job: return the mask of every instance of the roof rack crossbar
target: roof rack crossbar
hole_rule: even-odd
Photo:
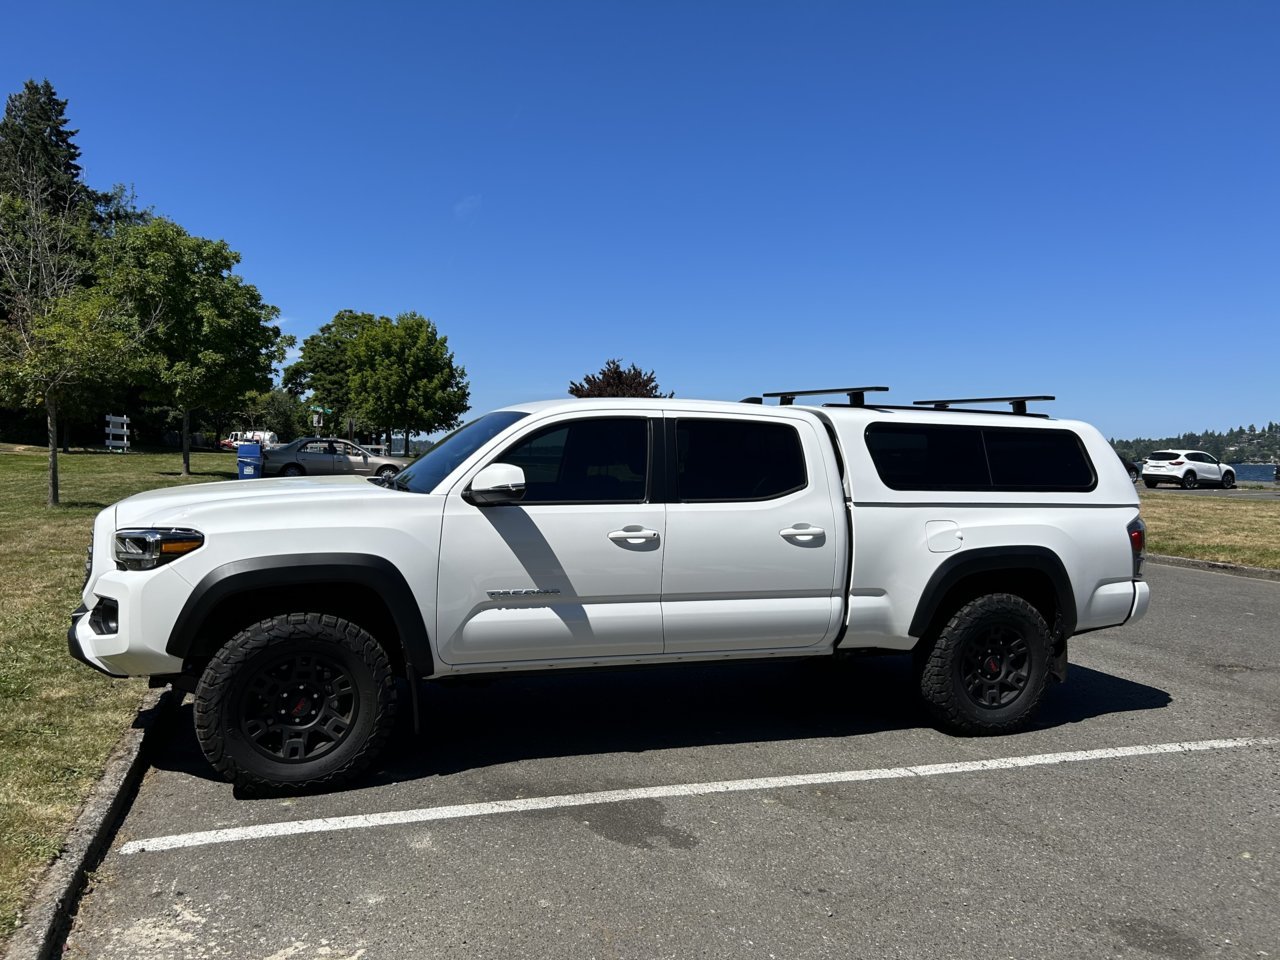
[[[838,388],[775,392],[762,394],[766,398],[778,397],[781,405],[792,405],[797,397],[806,396],[817,396],[839,394],[845,394],[851,406],[864,406],[866,392],[883,392],[888,390],[888,386],[859,386]]]
[[[1022,396],[963,398],[928,400],[920,400],[912,402],[917,406],[930,406],[938,410],[947,410],[954,404],[1010,403],[1013,413],[1023,415],[1027,414],[1027,401],[1051,401],[1057,399],[1050,395],[1033,395]]]

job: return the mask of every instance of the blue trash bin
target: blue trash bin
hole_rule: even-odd
[[[261,477],[263,460],[261,453],[262,449],[260,443],[250,443],[237,446],[238,479],[252,479]]]

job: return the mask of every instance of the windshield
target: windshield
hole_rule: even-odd
[[[468,457],[492,438],[512,424],[529,414],[516,411],[500,411],[485,415],[462,426],[439,441],[394,478],[394,485],[398,488],[420,493],[431,492],[451,472]]]

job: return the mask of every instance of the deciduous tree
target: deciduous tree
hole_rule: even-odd
[[[182,412],[183,475],[190,472],[190,417],[193,409],[234,407],[249,390],[269,390],[273,367],[282,361],[285,350],[293,341],[270,322],[279,315],[276,307],[264,303],[257,289],[233,272],[240,256],[224,242],[193,236],[174,222],[160,218],[122,231],[114,269],[104,282],[130,315],[149,328],[147,362],[153,375],[151,395]]]
[[[350,386],[355,409],[368,422],[386,425],[390,439],[391,428],[398,427],[405,431],[407,451],[410,434],[417,432],[429,433],[457,426],[469,403],[469,388],[464,369],[456,363],[445,336],[440,335],[432,322],[414,311],[400,315],[393,321],[383,316],[361,331],[351,345],[352,368]]]
[[[581,398],[588,397],[673,397],[674,393],[661,394],[653,371],[644,372],[634,364],[624,370],[619,359],[609,359],[599,373],[586,375],[582,382],[570,382],[568,391],[570,395]]]

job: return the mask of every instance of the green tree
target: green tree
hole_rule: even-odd
[[[570,395],[581,398],[590,397],[673,397],[674,393],[661,394],[653,371],[644,372],[634,364],[623,370],[619,359],[609,359],[599,373],[586,375],[582,382],[571,381],[568,390]]]
[[[454,355],[448,350],[447,337],[441,336],[432,322],[415,312],[402,313],[393,321],[385,317],[364,328],[351,344],[350,388],[355,410],[366,421],[386,426],[389,442],[392,429],[398,427],[405,432],[407,450],[411,433],[420,432],[429,433],[457,426],[469,403],[469,388],[464,369],[455,363]]]
[[[66,101],[59,100],[48,82],[28,81],[20,92],[9,97],[0,127],[0,398],[11,404],[44,409],[48,435],[48,504],[59,502],[57,433],[60,407],[97,389],[122,370],[118,359],[131,341],[129,326],[111,307],[111,300],[93,287],[96,259],[102,260],[103,244],[110,240],[111,222],[97,209],[116,210],[125,207],[123,191],[108,195],[89,190],[80,179],[79,154],[65,115]]]
[[[193,236],[171,220],[157,218],[121,232],[118,255],[107,284],[117,300],[138,323],[148,328],[146,363],[152,374],[150,395],[180,411],[182,427],[183,475],[190,473],[191,412],[197,409],[224,409],[238,406],[248,390],[269,390],[273,367],[282,361],[286,349],[293,341],[270,322],[279,314],[276,307],[264,303],[257,289],[233,272],[240,258],[225,242]]]
[[[299,397],[309,393],[310,403],[333,410],[326,418],[327,423],[345,423],[348,419],[359,420],[359,414],[350,388],[354,363],[352,347],[362,332],[388,319],[350,310],[342,310],[316,332],[303,341],[299,360],[285,370],[281,385],[289,392]],[[385,426],[385,423],[367,423],[360,421],[357,426],[370,429]]]
[[[279,387],[265,391],[251,391],[245,396],[240,425],[245,429],[259,429],[275,433],[281,443],[287,443],[308,431],[307,407],[298,397]]]

